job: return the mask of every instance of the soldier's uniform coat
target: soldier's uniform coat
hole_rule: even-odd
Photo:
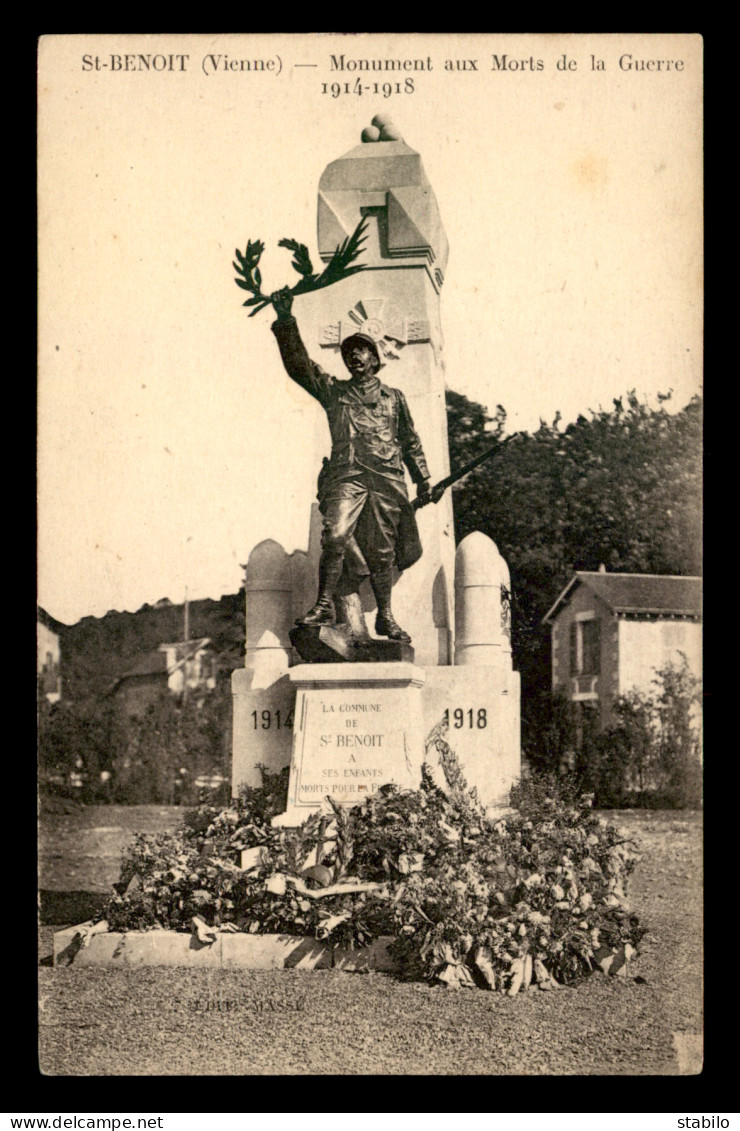
[[[319,476],[318,494],[324,525],[321,543],[339,545],[346,549],[345,570],[353,581],[395,563],[401,571],[419,559],[421,550],[414,514],[409,501],[402,467],[407,466],[412,480],[417,486],[429,478],[425,457],[403,392],[385,385],[378,378],[341,380],[330,375],[310,359],[293,317],[272,323],[287,374],[319,402],[327,413],[333,449]]]

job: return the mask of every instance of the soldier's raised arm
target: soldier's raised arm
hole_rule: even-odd
[[[299,332],[296,320],[292,313],[293,295],[290,288],[286,287],[271,294],[270,300],[277,317],[271,328],[276,337],[285,369],[290,377],[325,406],[335,379],[326,373],[310,359]]]

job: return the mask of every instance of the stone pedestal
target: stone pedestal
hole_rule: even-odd
[[[246,568],[246,644],[245,667],[232,672],[233,737],[232,742],[232,795],[237,796],[242,785],[259,786],[263,782],[258,766],[265,765],[273,773],[287,765],[290,757],[295,693],[287,678],[287,672],[294,659],[290,631],[296,617],[304,611],[314,583],[308,572],[307,554],[300,552],[288,553],[276,541],[267,539],[252,549]]]
[[[517,672],[492,666],[429,668],[422,694],[423,723],[426,736],[441,723],[447,722],[446,740],[456,755],[469,787],[475,788],[480,802],[490,816],[508,807],[511,787],[520,778],[520,678]]]
[[[326,794],[342,805],[357,804],[391,781],[404,788],[419,788],[424,757],[424,736],[421,695],[426,673],[409,663],[304,664],[289,670],[289,680],[296,692],[291,765],[287,811],[272,822],[277,825],[298,826],[320,808]]]
[[[512,669],[509,571],[494,542],[480,531],[474,531],[460,542],[455,555],[455,666],[430,670],[425,692],[425,725],[434,726],[444,719],[448,726],[447,741],[456,754],[469,786],[475,788],[480,802],[491,815],[508,807],[511,787],[519,780],[521,769],[520,736],[520,676]]]
[[[290,639],[303,660],[308,663],[368,662],[377,663],[402,661],[413,663],[415,658],[413,647],[406,643],[367,636],[362,638],[354,638],[347,624],[331,626],[313,626],[299,625],[290,630]]]
[[[264,766],[274,774],[289,764],[293,738],[295,691],[286,672],[267,687],[253,686],[254,673],[248,669],[237,669],[232,674],[233,737],[232,742],[232,796],[238,796],[243,786],[258,787],[263,783],[259,766]]]

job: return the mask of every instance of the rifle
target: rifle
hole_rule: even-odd
[[[415,511],[433,501],[436,503],[447,488],[457,482],[478,466],[493,456],[515,437],[509,436],[492,448],[474,459],[457,471],[444,478],[432,487],[428,498],[422,501],[418,497],[410,504]]]

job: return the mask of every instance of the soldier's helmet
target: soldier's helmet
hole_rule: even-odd
[[[368,335],[361,333],[356,333],[351,335],[343,340],[340,347],[343,360],[347,364],[349,357],[349,352],[355,344],[362,344],[368,347],[374,356],[376,364],[376,370],[382,367],[382,362],[374,339]]]

